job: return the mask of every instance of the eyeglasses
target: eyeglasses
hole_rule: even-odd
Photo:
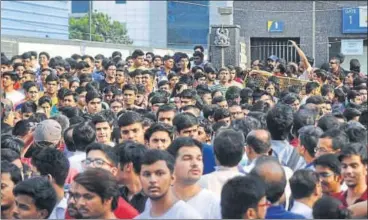
[[[85,167],[88,167],[93,165],[94,167],[99,168],[100,168],[106,164],[107,165],[111,167],[113,167],[113,165],[101,159],[86,159],[82,161],[82,165]]]
[[[323,172],[319,173],[316,173],[321,177],[326,178],[331,176],[334,175],[333,173]]]
[[[320,152],[325,153],[330,152],[324,148],[316,147],[314,150],[315,153]]]
[[[336,62],[330,62],[330,64],[336,64]]]
[[[267,201],[264,203],[258,204],[258,207],[270,207],[272,204],[268,201]]]

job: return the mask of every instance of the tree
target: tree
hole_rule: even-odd
[[[91,29],[92,41],[112,43],[131,45],[134,42],[129,38],[126,27],[118,21],[112,21],[111,18],[107,14],[95,11],[92,14],[92,20]],[[89,16],[88,14],[80,18],[73,18],[73,17],[69,19],[69,39],[73,39],[88,40],[90,39],[90,33]]]

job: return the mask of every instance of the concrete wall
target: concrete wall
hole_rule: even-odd
[[[312,1],[234,1],[234,25],[240,25],[241,29],[240,35],[244,38],[247,45],[247,56],[250,57],[250,38],[255,37],[280,38],[290,38],[295,37],[300,38],[301,47],[308,56],[312,56],[312,12],[313,6]],[[316,50],[315,65],[318,66],[327,61],[329,56],[329,48],[328,37],[358,38],[367,38],[367,34],[342,34],[342,7],[354,7],[367,5],[367,1],[323,1],[325,2],[316,1]],[[269,33],[267,30],[267,20],[284,21],[284,31],[281,33]]]
[[[68,5],[67,1],[1,1],[1,35],[11,35],[58,39],[68,39],[69,35],[68,26]]]

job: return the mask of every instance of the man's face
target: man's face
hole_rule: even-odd
[[[105,143],[109,143],[111,141],[111,137],[112,129],[109,124],[108,122],[101,122],[103,123],[98,123],[95,125],[96,131],[96,136],[97,142],[107,144]]]
[[[196,102],[192,99],[185,98],[181,98],[181,107],[187,106],[190,105],[194,105],[195,103]]]
[[[94,65],[93,61],[89,58],[85,58],[83,61],[87,62],[88,64],[91,68],[89,69],[93,70]]]
[[[116,83],[120,84],[124,84],[125,82],[125,77],[124,72],[120,71],[117,71],[116,74]]]
[[[122,140],[124,141],[128,141],[128,140],[136,142],[141,144],[145,144],[144,139],[144,134],[143,125],[140,123],[136,123],[126,126],[120,127],[121,135]]]
[[[101,111],[102,109],[101,99],[99,98],[95,98],[91,100],[87,103],[87,110],[89,114],[95,114]]]
[[[146,86],[149,85],[150,81],[151,78],[149,74],[144,74],[146,75],[142,75],[142,84]]]
[[[136,99],[136,95],[134,91],[132,90],[125,90],[123,93],[124,99],[123,97],[124,104],[129,105],[133,105]]]
[[[169,125],[172,126],[173,126],[173,120],[175,116],[175,112],[174,111],[170,111],[162,112],[163,111],[159,112],[158,117],[158,122],[164,123]]]
[[[102,67],[102,60],[95,60],[95,65],[96,69],[100,70]]]
[[[359,89],[359,93],[361,98],[362,103],[366,102],[367,100],[367,90],[365,89],[361,89],[360,91]]]
[[[27,69],[33,68],[32,67],[32,65],[31,58],[26,58],[28,59],[23,59],[23,64],[26,68]]]
[[[164,62],[164,66],[168,69],[172,69],[174,65],[174,60],[173,59],[169,59],[165,61]]]
[[[75,91],[79,86],[79,82],[74,81],[74,83],[73,81],[70,87],[70,89],[72,92],[76,92]]]
[[[203,170],[203,164],[202,151],[196,146],[190,146],[186,147],[186,146],[180,148],[175,162],[175,171],[174,173],[177,181],[185,185],[192,185],[196,183],[200,178],[202,176]]]
[[[315,156],[316,158],[322,155],[329,153],[336,153],[337,151],[333,149],[332,144],[332,139],[328,138],[319,138],[317,146],[315,150],[316,152]]]
[[[6,71],[11,71],[12,68],[10,67],[12,66],[4,65],[2,63],[1,68],[1,73],[8,72]]]
[[[197,139],[198,137],[198,125],[194,125],[194,126],[186,128],[180,131],[179,134],[180,137],[190,137],[194,139]]]
[[[55,66],[56,72],[58,76],[59,76],[65,72],[65,68],[62,66]]]
[[[236,72],[237,71],[234,70],[230,71],[229,80],[230,81],[234,80],[236,76]]]
[[[352,100],[350,100],[356,104],[361,105],[362,104],[362,100],[360,95],[358,96],[357,96]]]
[[[106,76],[111,79],[115,79],[116,75],[116,66],[112,65],[111,66],[110,65],[106,71]]]
[[[263,95],[260,97],[260,101],[263,101],[269,104],[270,108],[274,108],[273,107],[275,104],[272,98],[268,95]]]
[[[23,74],[23,77],[21,79],[21,84],[25,84],[24,83],[29,81],[34,82],[35,81],[34,76],[35,75],[29,74]]]
[[[354,81],[353,77],[353,73],[348,73],[348,74],[345,78],[345,84],[352,85],[353,83],[353,79]]]
[[[172,142],[168,133],[164,131],[157,131],[153,133],[150,138],[149,141],[148,145],[150,149],[154,149],[165,150],[168,148],[171,143]]]
[[[189,63],[189,60],[186,58],[181,58],[180,61],[180,66],[183,67],[187,67]]]
[[[343,158],[342,162],[340,163],[342,164],[341,171],[342,176],[346,184],[349,188],[354,188],[359,185],[360,185],[366,181],[367,171],[367,165],[362,163],[361,158],[361,156],[355,155],[351,155],[351,156]]]
[[[151,54],[147,54],[146,57],[147,60],[149,60],[147,61],[151,63],[152,62],[152,58],[153,58]]]
[[[18,195],[16,196],[15,197],[15,204],[16,204],[13,215],[15,219],[45,219],[48,215],[48,213],[46,209],[40,210],[38,209],[35,204],[33,198],[27,195]]]
[[[136,84],[143,84],[143,76],[141,75],[136,75],[134,78],[135,85]]]
[[[83,217],[83,218],[94,219],[102,218],[104,213],[111,209],[111,204],[112,198],[102,201],[101,197],[97,194],[93,192],[88,191],[85,187],[77,183],[75,183],[75,190],[74,195],[73,195],[76,201],[76,207],[78,211]]]
[[[86,156],[86,160],[83,163],[83,165],[85,169],[90,168],[100,168],[111,172],[115,177],[117,173],[117,167],[114,166],[109,160],[106,156],[104,152],[100,150],[90,150]]]
[[[171,90],[170,92],[170,88],[169,84],[164,84],[166,85],[163,85],[158,89],[169,92],[170,94]]]
[[[123,109],[123,105],[119,102],[116,101],[110,104],[112,105],[110,107],[112,111],[116,114],[118,113]]]
[[[157,68],[161,67],[162,63],[162,62],[161,58],[155,58],[153,62],[155,68]]]
[[[134,63],[133,59],[128,59],[127,61],[128,67],[131,67]]]
[[[81,92],[83,93],[79,94],[78,104],[82,106],[86,106],[86,104],[87,104],[85,99],[87,92]]]
[[[266,205],[268,202],[266,198],[266,196],[265,196],[259,201],[258,206],[255,213],[254,219],[265,219],[266,214],[267,210],[267,207],[269,206]]]
[[[39,93],[38,88],[34,86],[35,87],[31,87],[28,91],[27,93],[26,91],[26,98],[31,101],[35,101],[35,102],[37,101],[39,97]]]
[[[56,94],[58,89],[58,85],[57,81],[51,81],[47,82],[46,86],[46,90],[48,94],[52,95]]]
[[[338,61],[334,59],[330,60],[330,68],[334,70],[336,70],[339,66]]]
[[[207,83],[206,78],[207,77],[202,77],[197,80],[199,86],[200,85],[205,85]]]
[[[139,67],[143,65],[144,60],[144,56],[139,56],[135,59],[133,59],[134,65],[135,67]]]
[[[12,81],[10,76],[6,75],[7,76],[3,76],[2,79],[2,83],[4,88],[12,87],[14,85],[14,81]]]
[[[11,180],[11,176],[10,173],[1,173],[1,205],[2,209],[1,211],[6,211],[4,210],[3,210],[6,206],[7,209],[11,207],[14,204],[15,200],[13,193],[13,189],[15,186],[14,182]]]
[[[224,118],[217,121],[221,122],[224,122],[229,126],[231,122],[231,118],[229,117]]]
[[[202,96],[202,101],[203,99],[204,104],[209,105],[212,103],[212,97],[210,93],[207,93]]]
[[[225,83],[229,81],[229,76],[230,78],[229,74],[230,75],[229,71],[225,70],[224,70],[220,72],[218,78],[219,76],[219,81],[223,83]]]
[[[205,131],[204,127],[200,126],[198,128],[198,136],[197,140],[201,142],[202,143],[208,143],[210,138],[209,137]]]
[[[194,56],[193,58],[195,65],[200,65],[202,62],[202,60],[200,56]]]
[[[143,103],[145,96],[144,94],[137,94],[136,97],[135,102],[134,100],[135,105],[141,106]]]
[[[235,105],[230,107],[229,106],[229,110],[231,115],[231,120],[242,119],[246,118],[245,117],[245,116],[240,106]]]
[[[70,186],[69,193],[71,196],[68,197],[67,202],[67,211],[69,215],[73,218],[77,219],[81,219],[82,217],[80,213],[78,211],[76,205],[76,201],[73,196],[76,191],[76,183],[74,182],[72,182]]]
[[[44,84],[46,84],[46,79],[49,74],[50,76],[50,71],[46,71],[46,70],[42,72],[40,78],[41,78],[41,82]]]
[[[155,201],[159,200],[165,196],[171,189],[171,185],[173,185],[175,181],[174,175],[172,174],[167,166],[166,161],[161,160],[149,165],[142,165],[140,173],[140,179],[143,191],[150,199]]]
[[[69,81],[67,79],[63,78],[61,79],[60,80],[60,88],[64,88],[69,89]]]
[[[104,101],[108,103],[112,100],[114,94],[112,94],[114,93],[110,91],[106,93],[104,93]]]
[[[42,54],[42,55],[39,56],[39,62],[40,66],[48,66],[49,61],[47,57],[47,56]]]
[[[18,75],[21,79],[23,77],[23,73],[25,70],[24,66],[18,66],[15,70],[15,71]]]
[[[77,104],[74,99],[73,96],[74,95],[69,95],[71,96],[65,96],[63,101],[64,105],[64,106],[75,107]]]
[[[227,109],[228,109],[228,104],[226,100],[222,101],[217,103],[217,104],[220,108]]]
[[[340,188],[340,184],[342,180],[341,175],[338,175],[333,172],[329,167],[319,165],[315,165],[315,170],[319,175],[321,181],[322,191],[324,194],[328,194],[335,193],[339,192]]]

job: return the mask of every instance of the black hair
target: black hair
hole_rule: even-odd
[[[123,86],[122,91],[124,92],[126,90],[134,91],[135,94],[139,93],[138,92],[137,86],[133,84],[127,84]]]
[[[343,131],[338,128],[333,128],[324,132],[320,137],[321,138],[327,138],[332,139],[332,146],[333,150],[341,150],[345,148],[348,145],[349,141],[347,134]]]
[[[120,169],[122,169],[124,165],[131,162],[133,165],[134,172],[139,175],[143,157],[144,157],[148,149],[143,145],[135,142],[129,141],[123,141],[125,142],[114,147],[116,155],[119,157]]]
[[[308,125],[303,127],[298,130],[300,142],[300,145],[304,147],[307,151],[310,156],[314,158],[315,154],[315,149],[317,146],[319,138],[322,136],[323,132],[319,127],[315,127],[314,125]]]
[[[19,159],[19,160],[21,159],[20,155],[21,154],[17,152],[12,149],[8,148],[2,148],[1,151],[1,161],[7,161],[11,163],[16,160]]]
[[[319,84],[316,82],[308,82],[305,87],[307,96],[309,94],[315,89],[319,87]]]
[[[43,209],[47,210],[48,214],[46,217],[47,218],[50,216],[56,204],[57,200],[57,196],[55,191],[53,187],[47,178],[43,177],[34,177],[36,178],[31,178],[18,183],[13,190],[14,197],[15,196],[22,195],[26,195],[32,198],[35,205],[38,210],[43,210]]]
[[[229,87],[226,91],[225,96],[226,100],[235,100],[235,99],[240,97],[240,94],[242,89],[236,86],[233,86]]]
[[[29,133],[30,132],[32,128],[31,124],[29,120],[29,119],[27,120],[21,120],[16,123],[12,130],[12,135],[22,137]],[[23,142],[22,147],[24,144]]]
[[[230,127],[235,130],[238,131],[242,132],[244,137],[247,137],[250,131],[258,129],[262,129],[261,124],[258,119],[249,116],[244,119],[240,119],[234,120],[232,121]]]
[[[334,91],[333,87],[332,86],[328,84],[324,84],[323,86],[322,84],[321,91],[321,95],[324,96],[325,96],[329,93],[333,93]]]
[[[329,168],[335,175],[340,175],[341,173],[341,163],[338,158],[338,156],[337,154],[329,153],[330,154],[325,154],[320,156],[313,161],[314,166],[321,166]]]
[[[323,97],[318,95],[314,95],[316,96],[311,96],[306,100],[306,104],[311,103],[318,105],[321,104],[325,103]]]
[[[76,150],[80,151],[85,152],[86,147],[90,144],[94,142],[96,138],[96,132],[93,125],[92,125],[90,121],[86,121],[84,122],[79,124],[75,126],[75,127],[73,130],[73,135],[72,133],[74,143],[76,147]]]
[[[221,208],[221,212],[222,218],[227,219],[242,219],[249,208],[253,208],[257,210],[260,201],[266,194],[266,186],[263,180],[258,177],[254,175],[249,175],[247,176],[242,176],[234,177],[224,184],[221,194],[221,203],[220,201]]]
[[[143,118],[139,113],[132,111],[127,111],[119,117],[118,122],[119,127],[123,127],[128,126],[133,124],[138,123],[142,124],[143,120]]]
[[[83,112],[77,107],[64,106],[60,108],[59,107],[59,111],[64,115],[70,119],[74,117],[81,116],[83,115]]]
[[[89,74],[80,74],[79,78],[81,86],[84,82],[87,82],[88,83],[92,81],[92,76]]]
[[[7,76],[9,76],[11,80],[15,82],[19,80],[19,78],[18,74],[14,73],[16,72],[11,71],[7,71],[7,72],[2,73],[2,77]]]
[[[104,203],[104,201],[112,198],[111,207],[111,211],[115,210],[118,206],[119,193],[118,184],[114,176],[109,172],[101,168],[92,168],[76,175],[74,181],[78,184],[82,185],[85,189],[89,191],[97,194],[101,199]]]
[[[131,54],[132,59],[135,59],[139,56],[144,56],[145,55],[143,51],[139,49],[137,49],[133,51],[132,56]]]
[[[68,175],[70,165],[69,162],[68,158],[60,151],[54,148],[45,148],[40,151],[32,154],[32,159],[31,161],[32,165],[36,167],[39,173],[43,176],[47,175],[51,175],[55,182],[59,187],[63,187],[65,183],[65,181]]]
[[[352,217],[352,211],[347,208],[343,207],[343,205],[341,201],[333,197],[325,195],[314,203],[313,207],[313,211],[312,211],[314,220],[315,219],[351,219]]]
[[[215,110],[213,114],[214,121],[216,122],[222,119],[226,118],[230,118],[230,115],[231,117],[229,110],[227,109],[219,108]]]
[[[35,113],[37,110],[37,105],[32,101],[28,101],[24,102],[21,108],[21,113]]]
[[[24,147],[24,142],[20,139],[9,134],[4,134],[2,135],[1,136],[1,149],[2,149],[6,148],[11,149],[15,151],[20,154],[20,153]]]
[[[198,147],[202,153],[202,143],[197,140],[190,137],[179,137],[175,139],[166,150],[173,156],[176,158],[178,157],[178,153],[180,149],[180,148],[185,147],[193,147],[191,146]]]
[[[173,124],[175,127],[176,131],[180,133],[182,130],[199,124],[198,120],[193,114],[186,112],[184,112],[176,115],[173,120]]]
[[[361,143],[364,145],[368,144],[367,143],[367,130],[361,123],[353,121],[347,123],[345,128],[344,130],[346,133],[349,139],[349,142],[352,143]]]
[[[308,198],[312,195],[315,190],[317,185],[320,181],[317,173],[311,170],[303,169],[302,170],[298,170],[294,172],[293,176],[291,177],[289,181],[290,185],[290,188],[292,192],[293,198],[297,200],[298,199]]]
[[[175,159],[174,158],[169,152],[161,150],[153,149],[149,149],[151,150],[147,150],[141,161],[141,166],[139,170],[140,172],[141,170],[142,165],[151,165],[159,161],[165,161],[168,169],[169,169],[170,173],[173,174],[174,170]]]
[[[31,59],[32,55],[31,52],[24,52],[22,55],[22,59],[24,60],[25,59]]]
[[[278,104],[274,107],[268,112],[266,120],[267,120],[267,126],[271,134],[273,140],[285,140],[291,130],[291,128],[293,124],[293,112],[291,107],[287,105],[282,104]]]
[[[10,178],[14,185],[16,185],[22,181],[22,176],[21,171],[17,166],[13,164],[9,161],[5,160],[4,161],[2,157],[1,160],[1,174],[3,174],[8,173],[10,176]],[[3,148],[1,152],[3,154]],[[1,156],[3,157],[3,155]]]
[[[212,100],[212,104],[218,104],[220,102],[226,101],[225,97],[221,96],[216,96],[218,97],[214,97]]]
[[[323,116],[319,119],[317,126],[321,128],[323,131],[327,131],[327,130],[335,128],[339,128],[340,127],[340,123],[336,117],[333,117],[335,116],[331,114],[327,114]]]
[[[86,154],[88,155],[89,152],[95,150],[101,151],[106,156],[109,161],[110,162],[116,167],[118,167],[119,159],[119,158],[115,151],[111,146],[100,143],[97,143],[96,142],[89,144],[86,148]]]
[[[244,153],[245,139],[242,133],[235,131],[231,129],[226,129],[217,134],[214,140],[214,153],[217,159],[222,166],[229,167],[233,167],[237,165],[241,160]],[[236,140],[238,141],[233,141]]]
[[[257,111],[250,111],[247,116],[250,117],[252,117],[258,120],[259,121],[261,126],[260,129],[267,129],[267,123],[266,118],[267,114],[263,112]]]
[[[92,91],[88,91],[85,98],[87,104],[94,99],[97,98],[101,100],[102,100],[101,95],[98,91],[94,90],[90,90]]]
[[[32,87],[36,87],[38,91],[38,88],[35,82],[30,81],[26,81],[25,83],[24,81],[22,88],[23,86],[23,88],[27,93]]]
[[[58,83],[59,81],[59,77],[55,74],[52,73],[47,76],[45,82],[46,80],[46,83],[50,82],[55,81]]]
[[[45,113],[43,113],[37,112],[33,114],[28,118],[29,122],[34,123],[39,123],[45,120],[47,120],[47,117]]]
[[[149,141],[153,133],[160,131],[166,132],[169,136],[172,141],[173,139],[174,130],[173,127],[164,123],[154,123],[146,130],[144,136],[145,136],[145,140]]]
[[[74,143],[73,137],[73,133],[72,130],[73,130],[75,126],[73,125],[65,129],[63,136],[65,145],[66,145],[67,150],[71,152],[75,152],[76,151],[76,147]]]
[[[368,162],[367,157],[367,151],[366,146],[362,145],[357,145],[351,146],[351,145],[341,149],[338,158],[341,163],[342,163],[345,158],[353,156],[359,156],[362,164],[367,165]],[[357,147],[355,146],[359,146],[359,148]]]
[[[267,140],[260,139],[255,133],[251,132],[246,136],[246,145],[251,148],[258,154],[264,154],[269,152],[271,148],[271,137],[268,131],[267,132],[268,136]]]

